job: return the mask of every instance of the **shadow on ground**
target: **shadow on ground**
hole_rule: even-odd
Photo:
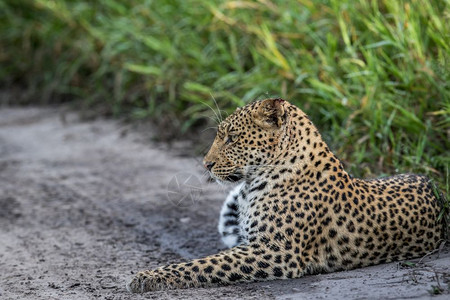
[[[175,150],[165,145],[150,142],[149,135],[116,122],[102,120],[86,122],[80,121],[75,114],[58,109],[0,109],[0,299],[189,299],[193,298],[248,299],[371,299],[431,298],[430,292],[440,287],[447,293],[450,268],[449,248],[445,248],[440,254],[424,259],[420,267],[408,268],[395,263],[338,273],[310,276],[296,280],[243,284],[231,287],[171,291],[132,295],[125,291],[125,284],[136,271],[215,253],[223,249],[216,229],[219,211],[226,191],[215,184],[207,183],[199,159],[186,157],[182,151],[184,143],[175,143]],[[168,193],[177,174],[189,172],[200,183],[201,191],[192,198],[174,200]]]

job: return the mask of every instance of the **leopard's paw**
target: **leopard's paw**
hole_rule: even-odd
[[[127,285],[127,290],[134,293],[142,293],[150,291],[155,291],[167,289],[187,288],[192,285],[187,282],[180,279],[181,274],[177,271],[173,270],[153,270],[151,271],[143,271],[138,273]]]
[[[136,293],[143,293],[151,290],[151,286],[152,278],[151,274],[148,274],[151,272],[145,271],[143,272],[139,272],[126,286],[126,287],[129,292]]]

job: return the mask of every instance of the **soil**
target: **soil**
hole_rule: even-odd
[[[257,299],[348,299],[449,298],[448,286],[450,275],[450,250],[445,246],[440,253],[424,258],[419,265],[393,263],[349,271],[309,276],[294,280],[253,283],[224,287],[154,292],[141,295],[129,294],[124,286],[136,271],[212,254],[224,249],[216,229],[219,211],[227,189],[205,179],[199,158],[185,155],[188,143],[177,142],[170,146],[152,141],[151,137],[157,133],[109,120],[81,121],[77,115],[60,108],[2,108],[0,112],[0,299]],[[188,197],[183,198],[176,192],[187,192]],[[437,296],[431,296],[432,291],[444,293]]]

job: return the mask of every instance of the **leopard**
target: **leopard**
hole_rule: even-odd
[[[237,109],[218,125],[215,139],[203,162],[205,168],[216,181],[236,185],[226,199],[220,212],[219,229],[223,242],[229,248],[216,254],[182,263],[177,263],[137,273],[127,286],[128,290],[136,293],[172,289],[219,286],[248,282],[298,278],[306,275],[340,271],[418,257],[436,249],[444,238],[444,225],[438,219],[440,205],[430,179],[424,175],[404,174],[367,180],[355,178],[344,170],[343,164],[331,150],[309,118],[299,107],[282,98],[271,98],[255,101]]]

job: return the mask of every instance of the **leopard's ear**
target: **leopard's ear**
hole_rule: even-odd
[[[284,105],[286,101],[280,98],[274,99],[267,99],[260,102],[258,107],[256,111],[253,115],[253,119],[256,124],[261,127],[266,128],[280,128],[286,121],[286,113]]]

